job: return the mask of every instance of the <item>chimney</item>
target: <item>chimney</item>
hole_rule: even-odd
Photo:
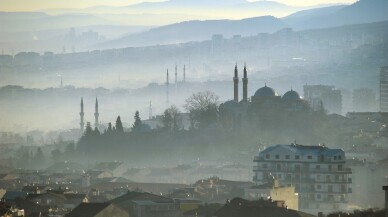
[[[385,217],[388,217],[388,186],[383,186],[383,190],[385,191]]]

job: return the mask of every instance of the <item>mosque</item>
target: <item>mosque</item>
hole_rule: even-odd
[[[221,120],[224,126],[232,130],[240,129],[245,122],[269,125],[276,121],[281,121],[302,115],[308,114],[311,110],[310,107],[306,101],[302,99],[298,93],[292,89],[281,96],[273,89],[266,85],[258,89],[252,97],[248,98],[248,84],[247,69],[244,65],[242,82],[243,84],[243,96],[241,101],[239,101],[239,79],[237,65],[235,67],[233,80],[234,86],[234,99],[222,103],[219,108]]]

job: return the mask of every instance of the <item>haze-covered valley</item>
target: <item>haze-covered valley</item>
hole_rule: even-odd
[[[343,3],[338,1],[328,4],[287,4],[274,1],[216,0],[170,0],[159,2],[142,2],[119,6],[102,4],[86,7],[43,8],[26,11],[0,11],[0,173],[15,175],[15,179],[0,178],[0,200],[2,189],[17,191],[26,186],[46,185],[64,192],[59,198],[65,198],[69,187],[74,194],[86,194],[90,204],[105,202],[114,204],[115,198],[140,192],[160,198],[169,198],[176,215],[164,215],[175,217],[191,216],[175,209],[183,209],[176,201],[182,204],[200,200],[194,207],[209,207],[207,203],[223,203],[231,198],[252,198],[262,201],[258,179],[264,178],[274,186],[280,179],[281,186],[294,191],[286,198],[287,204],[292,204],[289,199],[297,196],[301,206],[289,207],[311,213],[348,212],[383,206],[381,186],[387,184],[388,138],[388,95],[385,91],[384,73],[388,64],[388,2],[384,0],[365,0]],[[78,209],[73,207],[50,208],[47,213],[63,216]],[[32,200],[37,208],[41,205],[34,200],[41,194],[34,192],[22,200]],[[273,158],[275,164],[260,164]],[[260,175],[261,169],[271,172]],[[304,176],[312,171],[313,177]],[[284,158],[283,165],[276,163]],[[145,210],[160,210],[154,207]],[[305,205],[317,201],[315,205]]]

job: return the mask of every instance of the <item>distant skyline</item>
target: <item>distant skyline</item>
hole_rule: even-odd
[[[84,8],[102,5],[117,6],[122,6],[144,2],[157,2],[161,0],[149,0],[145,1],[139,0],[0,0],[0,11],[32,11],[48,9],[59,8]],[[355,2],[358,0],[275,0],[277,2],[293,6],[310,6],[322,4],[350,4]],[[248,0],[253,1],[255,0]]]

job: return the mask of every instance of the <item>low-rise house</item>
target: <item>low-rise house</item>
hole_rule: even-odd
[[[0,199],[3,198],[4,194],[5,196],[6,190],[5,189],[0,188]]]
[[[243,197],[244,193],[244,188],[254,185],[252,182],[246,182],[236,181],[224,180],[217,177],[213,177],[211,178],[197,181],[194,185],[195,191],[199,196],[200,199],[207,201],[213,201],[222,202],[229,198],[238,197]]]
[[[86,194],[68,193],[64,193],[63,191],[48,191],[47,193],[43,194],[29,194],[26,199],[37,204],[40,204],[55,209],[72,209],[76,207],[80,204],[84,202],[88,202],[88,200],[86,196]]]
[[[39,214],[45,216],[43,215],[48,214],[50,209],[49,206],[41,205],[43,204],[38,204],[29,200],[23,199],[16,199],[15,204],[15,208],[16,208],[20,211],[24,211],[24,215],[22,216],[39,216]]]
[[[4,203],[0,203],[0,217],[11,217],[12,215],[11,206],[8,205]]]
[[[283,207],[283,201],[261,200],[254,201],[250,201],[239,198],[235,198],[232,200],[227,202],[222,208],[215,212],[213,216],[218,217],[235,217],[239,216],[244,217],[261,217],[259,216],[268,217],[266,216],[275,217],[314,217],[314,215],[309,214],[302,212],[290,209]]]
[[[189,211],[198,209],[198,208],[204,204],[204,202],[200,200],[192,199],[176,199],[177,203],[179,204],[180,210],[184,213]]]
[[[105,171],[112,173],[114,177],[121,177],[127,172],[128,168],[124,163],[120,162],[104,162],[97,164],[94,168],[94,170]]]
[[[69,213],[64,216],[67,217],[117,217],[129,217],[129,216],[128,212],[116,205],[111,203],[82,203],[74,209]]]
[[[2,198],[1,200],[4,202],[11,204],[15,202],[16,199],[25,199],[27,195],[27,193],[26,192],[18,191],[6,191],[6,192]]]
[[[170,198],[165,197],[148,193],[134,192],[129,191],[124,195],[110,201],[115,204],[129,212],[130,216],[139,217],[181,217],[182,213],[178,202]]]
[[[10,174],[0,174],[0,181],[4,181],[15,180],[16,178],[14,175]]]
[[[295,191],[295,187],[293,186],[282,186],[278,183],[280,182],[274,178],[273,181],[266,184],[252,186],[244,189],[244,198],[247,199],[251,200],[255,200],[263,198],[270,198],[277,201],[285,201],[285,205],[289,208],[291,209],[298,210],[299,206],[299,197],[297,193]]]
[[[45,191],[52,189],[49,186],[45,185],[27,185],[29,186],[25,186],[22,188],[22,192],[26,192],[28,194],[42,194],[47,192]]]
[[[87,198],[86,194],[75,194],[69,193],[71,194],[63,194],[65,198],[64,204],[64,208],[67,209],[73,209],[78,206],[78,205],[82,203],[86,203],[88,202],[88,198]]]

